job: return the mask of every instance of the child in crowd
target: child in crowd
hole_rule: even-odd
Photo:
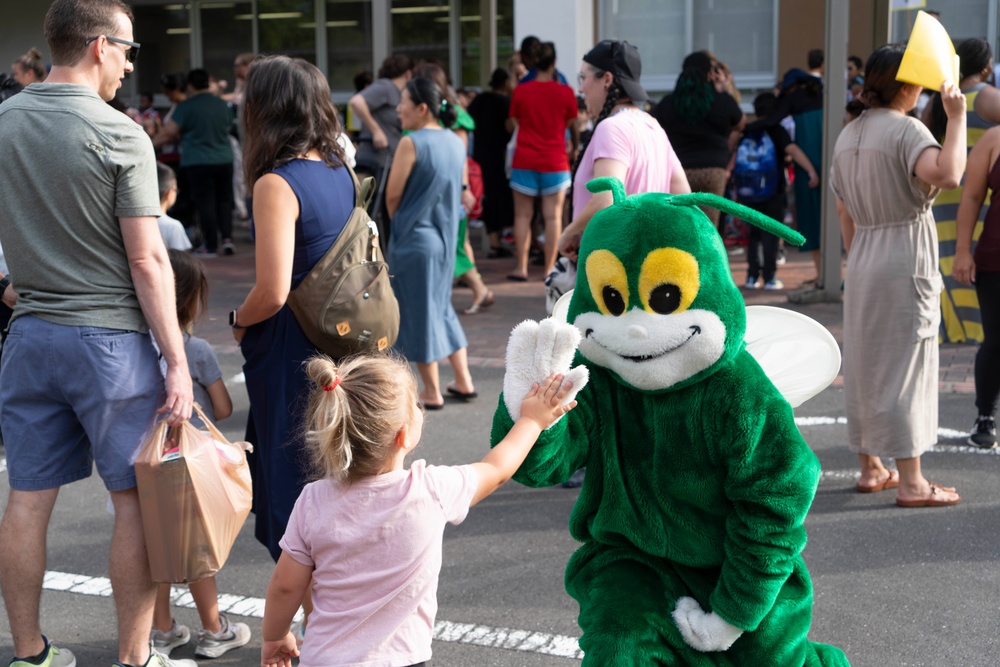
[[[344,359],[339,366],[325,356],[309,360],[306,373],[315,386],[307,414],[306,447],[320,480],[307,485],[299,496],[281,542],[282,552],[268,588],[263,625],[262,665],[290,666],[299,652],[289,626],[311,582],[312,609],[299,667],[332,667],[336,665],[372,665],[417,666],[430,659],[445,522],[458,524],[467,516],[468,508],[492,493],[516,472],[542,431],[575,406],[575,400],[562,405],[572,384],[557,374],[534,386],[522,402],[521,415],[506,437],[481,462],[460,466],[429,466],[421,459],[404,468],[404,459],[420,440],[424,417],[419,405],[415,378],[404,360],[387,356]]]
[[[177,314],[179,323],[184,333],[184,346],[193,383],[195,401],[201,406],[207,417],[213,421],[225,419],[232,414],[232,402],[223,380],[220,365],[212,347],[207,341],[191,335],[197,317],[207,309],[207,281],[201,261],[186,253],[171,248],[168,252],[175,279]],[[217,658],[231,650],[246,645],[252,636],[246,624],[232,622],[218,610],[218,594],[215,576],[188,584],[204,629],[199,632],[195,653],[198,657]],[[174,648],[188,643],[192,634],[187,627],[176,623],[170,611],[170,584],[161,584],[158,588],[150,639],[154,648],[168,656]],[[197,427],[204,427],[198,417],[192,416],[191,423]]]
[[[804,151],[794,143],[785,128],[780,125],[775,125],[762,132],[753,134],[748,133],[737,150],[734,178],[737,182],[737,201],[780,221],[784,220],[787,207],[786,187],[784,169],[786,158],[790,158],[806,172],[809,178],[808,184],[811,189],[819,185],[818,174]],[[749,225],[749,245],[747,251],[748,264],[747,289],[756,289],[762,286],[766,290],[780,290],[785,286],[776,276],[779,237],[762,230],[754,225]],[[740,156],[744,141],[760,142],[763,138],[766,134],[774,148],[773,174],[759,174],[761,180],[773,180],[773,189],[767,187],[766,196],[756,197],[749,194],[754,188],[742,189],[739,182]],[[772,92],[759,94],[754,101],[755,114],[760,118],[766,118],[777,106],[777,98]],[[766,164],[768,160],[762,160],[760,164]]]
[[[183,251],[188,251],[193,247],[181,222],[166,213],[174,205],[177,199],[177,180],[174,172],[169,166],[157,161],[157,172],[161,210],[162,214],[157,219],[160,233],[167,248]]]

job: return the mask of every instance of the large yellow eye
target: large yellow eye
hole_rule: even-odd
[[[604,314],[617,316],[623,314],[628,309],[629,294],[626,270],[622,263],[612,252],[603,249],[594,251],[588,256],[585,268],[591,293],[600,311]]]
[[[696,297],[700,287],[699,265],[694,256],[687,252],[676,248],[660,248],[649,253],[643,263],[639,278],[640,297],[646,312],[662,314],[682,312],[688,308]]]

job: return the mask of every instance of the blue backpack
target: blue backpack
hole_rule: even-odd
[[[781,175],[778,164],[776,148],[770,136],[765,132],[757,136],[747,136],[740,143],[737,149],[733,177],[737,200],[752,202],[765,201],[776,193]]]

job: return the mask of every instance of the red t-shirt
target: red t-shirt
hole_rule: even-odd
[[[569,170],[566,142],[567,122],[578,116],[577,101],[572,89],[567,85],[552,81],[541,82],[536,80],[518,85],[514,90],[511,101],[510,116],[518,121],[517,141],[511,168],[530,170],[549,173]]]

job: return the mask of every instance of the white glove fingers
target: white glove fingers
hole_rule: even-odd
[[[589,380],[589,371],[587,367],[583,366],[577,366],[566,373],[564,382],[571,382],[572,386],[566,396],[560,405],[565,405],[574,400],[579,392],[586,386]]]
[[[554,372],[561,370],[554,365],[554,352],[556,341],[556,324],[550,317],[539,323],[537,340],[533,358],[536,377],[543,378]]]
[[[555,372],[565,372],[569,369],[574,357],[581,338],[579,330],[574,326],[566,324],[562,324],[556,329],[553,351],[553,364]]]

